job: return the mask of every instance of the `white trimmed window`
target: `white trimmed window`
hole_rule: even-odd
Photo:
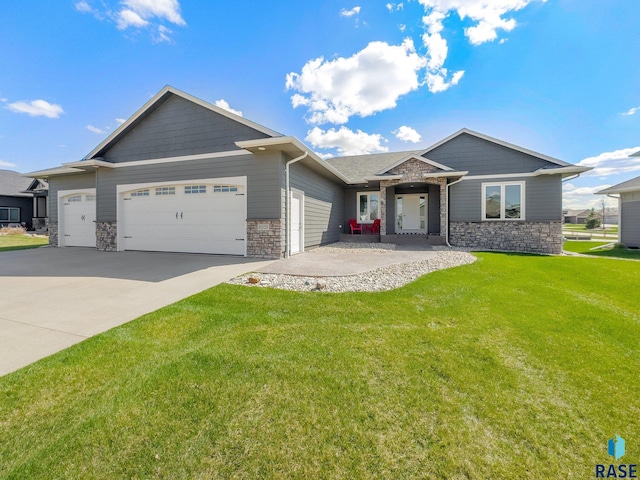
[[[20,222],[20,209],[12,207],[0,207],[0,222]]]
[[[184,193],[187,194],[205,194],[206,192],[206,185],[188,185],[184,187]]]
[[[168,195],[175,195],[175,187],[159,187],[155,189],[155,195],[159,196]]]
[[[379,192],[357,192],[357,210],[356,214],[358,223],[373,223],[373,221],[379,218]]]
[[[482,219],[486,221],[503,220],[524,220],[525,216],[525,182],[482,183]]]

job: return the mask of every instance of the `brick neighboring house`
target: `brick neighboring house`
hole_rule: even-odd
[[[562,240],[562,178],[589,170],[465,128],[422,150],[342,157],[325,161],[295,137],[286,136],[167,85],[83,159],[31,174],[50,181],[50,243],[54,246],[92,246],[105,251],[142,250],[226,254],[278,258],[348,237],[350,219],[371,230],[379,224],[379,231],[370,237],[377,241],[394,241],[399,235],[411,235],[433,244],[449,244],[468,248],[549,253],[560,253]]]

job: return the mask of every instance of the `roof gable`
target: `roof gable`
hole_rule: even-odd
[[[29,187],[33,180],[32,178],[26,177],[17,172],[8,170],[0,170],[0,195],[5,196],[11,196],[26,197],[31,196],[24,191]]]
[[[279,133],[171,87],[167,86],[163,89],[85,157],[87,159],[102,157],[110,161],[124,161],[203,153],[236,149],[234,141],[281,136]]]
[[[429,170],[434,171],[452,171],[453,169],[447,166],[424,157],[413,153],[410,154],[383,168],[383,169],[376,173],[376,175],[383,175],[388,173],[395,174],[400,169],[403,164],[410,163],[420,162],[424,163],[426,168],[431,167]]]
[[[599,194],[605,194],[622,193],[636,191],[640,191],[640,176],[631,179],[608,188],[597,192]]]

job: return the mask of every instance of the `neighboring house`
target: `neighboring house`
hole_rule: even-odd
[[[563,211],[564,221],[565,224],[585,224],[591,210],[589,209],[569,209]]]
[[[640,248],[640,177],[635,178],[603,190],[597,193],[609,195],[618,194],[619,228],[619,239],[621,243],[629,247]],[[633,155],[640,156],[640,151]]]
[[[92,246],[105,251],[142,250],[229,254],[276,258],[335,241],[348,232],[350,218],[366,225],[380,219],[380,241],[388,241],[401,234],[421,235],[430,242],[474,248],[551,253],[561,253],[562,178],[589,170],[463,128],[425,150],[336,158],[325,162],[295,137],[286,136],[167,86],[82,160],[31,174],[39,178],[48,178],[51,196],[49,229],[52,246]]]
[[[34,202],[33,195],[25,191],[34,183],[34,178],[28,178],[17,172],[6,170],[0,170],[0,226],[15,225],[21,225],[28,229],[32,228],[33,206]]]

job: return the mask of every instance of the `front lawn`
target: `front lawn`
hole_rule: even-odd
[[[476,264],[432,273],[399,290],[372,294],[297,293],[229,285],[218,286],[77,345],[0,380],[0,478],[302,478],[408,478],[512,479],[593,478],[596,463],[609,463],[607,440],[617,434],[626,439],[625,463],[637,463],[640,456],[640,297],[637,293],[640,263],[605,259],[480,253]]]
[[[565,241],[563,245],[563,250],[570,252],[603,257],[611,257],[640,260],[640,250],[630,249],[625,247],[615,246],[599,249],[592,250],[600,246],[608,245],[612,242],[600,242],[578,241]]]
[[[11,234],[9,235],[0,235],[0,252],[4,251],[25,249],[32,248],[36,248],[48,244],[48,237],[35,237],[30,235],[20,234]]]

